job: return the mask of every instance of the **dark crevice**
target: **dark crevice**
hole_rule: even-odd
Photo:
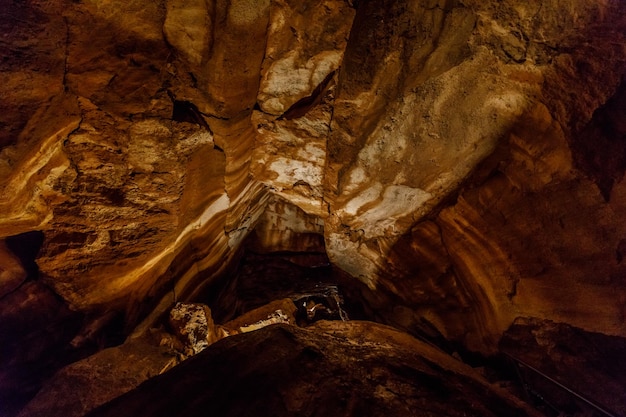
[[[290,120],[299,118],[305,115],[312,108],[319,104],[335,75],[337,71],[337,69],[327,75],[325,79],[314,89],[310,95],[299,100],[295,103],[282,115],[277,119],[279,120],[283,119]]]
[[[177,100],[175,95],[169,90],[167,92],[173,103],[173,110],[171,120],[178,122],[185,122],[195,124],[205,128],[209,132],[213,133],[197,106],[189,101]]]
[[[574,136],[571,145],[573,156],[578,167],[590,177],[596,184],[605,200],[609,202],[612,189],[615,183],[622,181],[626,168],[626,79],[623,79],[615,94],[601,107],[595,111],[591,120],[580,133]]]
[[[325,254],[313,254],[281,253],[259,254],[248,251],[242,258],[237,271],[220,285],[213,288],[211,299],[205,300],[214,313],[216,322],[225,322],[272,301],[289,297],[296,293],[304,293],[308,291],[313,291],[316,286],[331,285],[335,284],[332,275],[330,264]]]
[[[68,64],[70,44],[70,25],[67,17],[63,17],[63,20],[66,27],[65,51],[64,58],[64,69],[62,83],[65,92],[69,90],[67,83],[67,76],[69,69]]]
[[[39,274],[39,268],[35,260],[42,246],[44,239],[44,233],[40,231],[32,231],[16,235],[7,237],[6,240],[7,247],[17,256],[21,263],[27,274],[27,280],[33,280],[37,278]]]

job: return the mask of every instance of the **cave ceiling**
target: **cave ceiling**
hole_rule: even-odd
[[[583,331],[618,342],[626,337],[626,86],[626,7],[622,0],[548,0],[544,1],[404,0],[76,0],[0,0],[0,324],[5,343],[3,380],[12,385],[24,363],[43,363],[50,373],[88,354],[67,355],[67,346],[82,347],[106,332],[99,342],[108,346],[143,337],[162,322],[177,301],[208,303],[220,325],[253,309],[296,293],[303,299],[308,283],[345,287],[344,296],[354,315],[488,356],[497,352],[508,328],[509,339],[528,334],[514,326],[552,335]],[[21,354],[24,344],[46,342]],[[553,323],[577,330],[555,332]],[[23,387],[31,398],[37,384]],[[314,343],[296,332],[302,344]],[[158,360],[145,367],[164,367]]]

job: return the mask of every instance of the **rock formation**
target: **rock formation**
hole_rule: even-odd
[[[144,384],[134,392],[88,414],[93,417],[141,414],[149,417],[167,415],[173,411],[185,415],[239,415],[286,416],[319,414],[329,416],[355,415],[372,416],[406,414],[411,415],[492,416],[504,415],[531,416],[540,415],[484,383],[474,370],[451,358],[444,362],[440,352],[401,333],[377,324],[352,322],[328,322],[311,331],[283,325],[268,327],[256,332],[225,339],[216,349],[208,349],[173,370]],[[162,392],[156,401],[155,392]]]
[[[445,350],[493,358],[502,348],[501,340],[519,336],[519,323],[568,343],[570,333],[550,329],[576,329],[571,335],[601,335],[606,345],[624,346],[626,308],[626,182],[626,7],[621,0],[476,1],[472,0],[166,0],[1,1],[0,74],[0,333],[3,343],[0,371],[1,414],[15,416],[55,371],[126,340],[131,348],[164,324],[175,302],[208,303],[218,325],[279,298],[290,297],[313,282],[340,284],[357,317],[378,321],[439,344]],[[558,354],[546,365],[557,379],[577,372],[560,367]],[[540,354],[544,345],[527,342],[530,359]],[[146,378],[147,374],[124,385],[126,391]],[[585,358],[584,344],[572,356]]]

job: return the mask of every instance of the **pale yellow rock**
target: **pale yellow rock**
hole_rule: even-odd
[[[211,18],[212,3],[205,0],[168,0],[166,6],[166,17],[163,28],[164,33],[168,42],[179,51],[190,64],[195,67],[200,66],[203,61],[210,51],[212,43],[212,35],[213,26]]]

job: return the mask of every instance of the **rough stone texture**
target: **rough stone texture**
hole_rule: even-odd
[[[0,346],[0,414],[10,416],[16,414],[24,405],[41,387],[42,380],[49,377],[58,369],[71,361],[66,348],[80,328],[82,319],[81,315],[70,311],[60,298],[39,281],[29,281],[0,299],[0,338],[2,342]]]
[[[623,354],[626,349],[626,344],[623,338],[607,336],[599,333],[592,333],[561,323],[528,319],[518,319],[506,332],[500,344],[502,350],[507,353],[537,369],[572,390],[595,402],[604,409],[616,415],[624,415],[626,411],[626,404],[623,400],[624,390],[626,383],[626,362]],[[552,401],[564,401],[563,396],[571,402],[572,396],[566,396],[543,378],[527,373],[527,377],[533,376],[538,388],[542,387],[546,390],[544,394]]]
[[[24,150],[29,139],[22,132],[32,114],[42,107],[47,105],[51,99],[62,92],[66,57],[67,29],[62,16],[63,5],[59,2],[33,1],[28,3],[3,0],[0,21],[1,31],[3,35],[0,41],[0,53],[2,57],[0,64],[0,79],[2,87],[0,94],[0,149],[12,145],[19,145],[20,151]],[[0,167],[0,172],[7,173],[4,157]]]
[[[171,310],[167,326],[151,329],[145,337],[129,339],[119,346],[108,348],[65,367],[50,378],[37,394],[19,414],[20,417],[61,415],[71,417],[83,416],[93,409],[133,389],[142,382],[166,371],[187,360],[222,338],[259,329],[275,323],[295,324],[295,306],[290,299],[276,301],[249,312],[223,325],[215,325],[208,306],[196,303],[177,303]],[[5,411],[14,412],[7,407]]]
[[[229,331],[240,332],[247,332],[258,329],[277,322],[288,324],[295,325],[296,321],[295,317],[296,307],[291,299],[277,300],[258,308],[248,312],[234,319],[223,324],[223,327]],[[278,317],[281,321],[277,321]],[[280,311],[280,314],[275,314]]]
[[[173,340],[167,332],[160,341],[160,345],[170,345],[177,348],[180,358],[184,359],[199,353],[218,340],[238,333],[254,331],[272,324],[281,323],[296,325],[295,315],[296,307],[291,299],[283,299],[271,302],[263,306],[247,312],[236,318],[221,325],[215,324],[210,308],[206,305],[198,303],[176,303],[169,313],[168,324],[177,340]]]
[[[172,0],[166,2],[166,18],[164,22],[163,30],[166,37],[167,42],[177,50],[193,69],[197,69],[202,64],[204,57],[206,57],[211,49],[213,41],[213,13],[214,4],[205,0],[187,1],[189,0]]]
[[[88,358],[65,367],[54,376],[42,389],[34,400],[27,405],[18,416],[42,416],[61,415],[69,417],[76,417],[83,416],[96,407],[133,389],[142,382],[163,372],[175,358],[175,352],[166,347],[157,347],[145,342],[133,342],[116,347],[105,349]]]
[[[278,1],[272,2],[270,13],[270,26],[267,38],[267,44],[259,88],[258,105],[264,113],[279,116],[284,114],[299,102],[303,105],[305,97],[312,101],[322,88],[325,80],[339,69],[350,31],[354,10],[343,0],[302,2],[296,1]]]
[[[581,131],[591,118],[593,109],[610,98],[624,72],[623,37],[613,29],[624,24],[617,1],[591,5],[584,2],[539,4],[447,2],[440,4],[394,2],[383,6],[366,1],[358,10],[342,68],[328,148],[326,178],[330,215],[325,224],[326,245],[331,261],[375,290],[391,293],[387,306],[389,321],[418,327],[426,319],[449,339],[460,339],[477,350],[493,346],[501,333],[517,315],[549,317],[592,330],[623,335],[623,285],[618,284],[622,266],[612,258],[624,232],[613,213],[623,212],[624,204],[617,183],[608,205],[572,158],[570,147]],[[603,54],[573,52],[572,45],[584,40],[585,49],[607,47]],[[599,55],[615,57],[613,70],[600,69]],[[426,264],[413,262],[427,250],[448,259],[426,259]],[[394,317],[393,304],[398,302],[416,313],[410,319],[398,305],[401,317]],[[451,301],[444,306],[420,301],[438,295]],[[566,90],[588,91],[578,101]],[[514,50],[523,42],[526,53]],[[380,47],[373,47],[370,39],[376,39]],[[426,265],[439,264],[434,271]],[[420,225],[434,220],[434,226]]]
[[[624,115],[626,60],[626,14],[622,0],[475,1],[471,0],[372,1],[308,0],[120,1],[2,1],[0,51],[0,242],[27,233],[42,233],[43,242],[26,261],[9,246],[0,248],[0,280],[2,319],[27,324],[32,317],[50,317],[54,328],[67,318],[69,327],[52,344],[60,349],[78,346],[103,331],[110,317],[123,317],[124,335],[147,335],[176,301],[193,301],[206,296],[223,297],[215,317],[231,318],[250,308],[227,288],[230,279],[250,294],[260,273],[276,284],[255,300],[262,305],[315,275],[304,269],[286,278],[280,275],[299,263],[306,268],[329,263],[354,286],[350,290],[368,316],[426,337],[464,345],[469,350],[493,354],[504,331],[520,316],[572,325],[585,331],[625,337],[626,213]],[[46,346],[45,320],[14,338],[8,359],[16,374],[25,363],[61,365],[42,352],[17,360],[18,345]],[[30,396],[40,383],[29,376],[20,381],[9,378],[0,388],[26,385]],[[283,260],[264,263],[268,254],[280,252]],[[226,293],[210,294],[216,283],[225,283]]]
[[[170,310],[169,319],[169,323],[175,334],[185,345],[185,355],[190,356],[196,354],[203,350],[211,344],[218,340],[219,336],[216,331],[210,309],[206,306],[200,304],[184,303],[178,303]]]
[[[305,330],[283,325],[272,326],[250,333],[224,339],[172,370],[143,384],[134,391],[90,413],[90,417],[141,413],[145,416],[183,415],[188,416],[213,415],[228,416],[243,415],[276,416],[322,415],[329,416],[369,416],[392,415],[427,416],[434,415],[467,416],[535,416],[537,412],[523,407],[519,402],[490,385],[471,368],[433,348],[391,328],[371,323],[355,322],[322,322]]]

